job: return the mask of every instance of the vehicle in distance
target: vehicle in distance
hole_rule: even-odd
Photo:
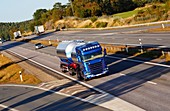
[[[35,30],[35,32],[37,35],[41,35],[40,34],[45,32],[44,27],[45,26],[42,25],[38,26],[34,26]]]
[[[63,73],[64,72],[69,72],[70,75],[74,75],[76,74],[78,79],[83,79],[85,80],[108,73],[108,68],[105,62],[105,53],[103,53],[101,45],[97,42],[87,42],[76,40],[72,41],[63,41],[59,43],[56,49],[57,55],[60,59],[60,67]]]
[[[14,35],[15,40],[16,39],[21,37],[22,35],[21,36],[21,31],[17,31],[13,33]]]
[[[35,45],[35,49],[38,49],[46,47],[44,45],[40,43],[36,43]]]

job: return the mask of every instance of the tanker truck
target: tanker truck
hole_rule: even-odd
[[[72,41],[63,41],[59,43],[56,49],[57,56],[60,58],[60,67],[62,72],[69,72],[70,75],[77,75],[77,78],[82,80],[86,80],[97,76],[103,75],[108,73],[108,68],[105,62],[105,53],[103,53],[101,45],[97,42],[96,41],[90,42],[85,42],[81,40],[74,40]]]

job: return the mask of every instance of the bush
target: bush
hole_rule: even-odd
[[[97,28],[102,28],[107,26],[108,22],[97,22],[96,25]]]
[[[98,19],[95,15],[94,17],[91,18],[91,21],[94,22]]]

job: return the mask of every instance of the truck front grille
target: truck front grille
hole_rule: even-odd
[[[97,74],[102,73],[103,69],[102,65],[102,61],[94,64],[90,64],[89,67],[92,74]]]

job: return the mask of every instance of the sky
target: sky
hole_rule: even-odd
[[[1,0],[0,3],[0,22],[20,22],[28,20],[33,19],[33,15],[36,10],[39,9],[48,9],[46,10],[52,9],[54,4],[58,2],[62,3],[63,5],[68,3],[68,0]]]

